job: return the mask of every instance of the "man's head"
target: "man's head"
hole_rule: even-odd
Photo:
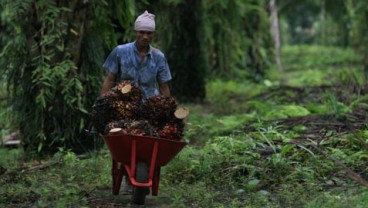
[[[149,11],[145,11],[144,13],[137,17],[136,21],[135,22],[135,26],[134,30],[137,31],[147,31],[154,32],[155,30],[155,19],[154,21],[155,15],[153,14],[147,12]]]
[[[155,15],[151,14],[146,11],[144,13],[139,16],[138,17],[135,22],[135,26],[134,29],[136,37],[136,40],[137,46],[142,47],[147,47],[148,45],[151,41],[152,40],[155,29],[155,20],[154,22]]]

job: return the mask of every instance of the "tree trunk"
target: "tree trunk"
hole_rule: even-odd
[[[180,98],[180,100],[185,102],[200,101],[205,98],[205,71],[203,55],[201,52],[201,48],[200,33],[199,29],[202,23],[201,20],[201,1],[193,0],[187,0],[176,8],[172,8],[169,12],[171,24],[175,25],[172,32],[173,36],[172,44],[169,46],[167,55],[169,64],[172,71],[173,78],[172,85],[172,94],[176,97]]]
[[[280,32],[279,28],[278,11],[277,7],[276,0],[270,0],[269,4],[270,10],[270,16],[271,34],[274,41],[274,45],[275,49],[274,48],[275,53],[275,57],[278,68],[281,71],[283,71],[283,67],[281,59],[281,47]]]

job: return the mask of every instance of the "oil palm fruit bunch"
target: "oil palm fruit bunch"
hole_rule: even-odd
[[[142,93],[139,87],[132,81],[128,80],[124,80],[116,86],[111,89],[109,94],[115,96],[113,97],[118,98],[113,102],[111,103],[111,107],[122,118],[138,118],[139,116],[141,103],[142,101]]]
[[[175,99],[172,97],[163,96],[159,95],[159,96],[150,97],[143,102],[142,109],[142,116],[148,120],[161,121],[161,122],[166,121],[171,117],[175,111],[177,107],[177,103]]]
[[[106,133],[106,125],[114,121],[118,121],[127,118],[138,118],[140,113],[140,108],[142,100],[142,93],[140,89],[134,82],[130,81],[123,81],[98,98],[94,104],[92,108],[92,121],[96,129],[100,133]]]
[[[138,85],[134,84],[136,83],[130,80],[125,80],[123,81],[114,87],[113,87],[111,91],[112,91],[119,95],[120,99],[126,101],[137,102],[141,102],[141,101],[143,97],[142,92]]]
[[[110,106],[114,113],[115,112],[121,118],[134,118],[139,117],[140,111],[140,106],[138,103],[120,100],[116,100],[116,101],[109,103],[112,105]]]
[[[164,123],[157,122],[153,122],[158,130],[159,137],[160,137],[172,140],[180,140],[182,139],[185,125],[185,120],[189,114],[189,110],[186,108],[178,107],[174,112],[174,113],[170,115],[168,122]]]
[[[106,124],[105,134],[111,133],[115,133],[116,130],[119,129],[118,131],[123,134],[126,134],[138,136],[152,136],[157,137],[158,135],[156,128],[151,125],[148,121],[144,120],[123,119],[123,120],[116,121],[110,122],[107,126]]]
[[[112,121],[119,120],[120,120],[120,116],[119,115],[115,113],[113,108],[111,108],[111,103],[114,103],[116,100],[116,98],[112,96],[102,96],[96,99],[96,101],[92,107],[92,116],[91,114],[93,124],[97,131],[97,132],[101,133],[104,132],[106,124],[107,124]]]
[[[127,133],[131,135],[140,136],[150,136],[157,137],[158,135],[156,128],[151,125],[147,120],[136,120],[138,121],[131,122],[127,130]]]
[[[182,138],[183,134],[183,129],[179,127],[179,125],[175,123],[167,123],[163,125],[162,126],[158,131],[159,137],[168,139],[173,140],[179,140]]]
[[[158,137],[175,140],[179,140],[182,138],[186,119],[189,113],[188,109],[179,107],[176,101],[173,97],[157,96],[149,98],[142,102],[142,94],[139,87],[130,81],[124,81],[111,89],[97,100],[93,106],[92,119],[98,132],[104,134],[117,133],[134,135],[139,136],[149,136]]]
[[[126,119],[117,120],[109,122],[105,127],[103,134],[108,134],[113,129],[119,128],[125,133],[127,133],[126,130],[129,126],[134,120],[129,118],[124,118]]]

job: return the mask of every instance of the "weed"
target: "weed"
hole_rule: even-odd
[[[206,102],[201,104],[186,104],[190,111],[185,133],[185,139],[189,144],[166,166],[161,169],[160,188],[172,207],[362,207],[368,206],[367,189],[360,186],[347,177],[346,173],[329,159],[315,151],[310,145],[312,143],[321,148],[361,175],[367,177],[367,153],[362,141],[367,143],[368,126],[349,134],[336,134],[336,130],[322,129],[307,139],[298,139],[311,125],[302,122],[293,128],[278,125],[277,119],[307,116],[311,114],[324,114],[345,115],[357,107],[366,108],[367,97],[362,90],[355,94],[344,89],[337,93],[329,88],[321,91],[318,86],[336,84],[339,79],[346,84],[361,84],[360,71],[350,64],[357,64],[358,57],[350,50],[326,47],[289,46],[282,52],[287,55],[285,65],[288,70],[282,73],[278,71],[271,74],[267,81],[257,85],[246,82],[237,81],[209,80],[207,87],[208,96]],[[101,191],[97,187],[107,187],[109,194],[99,194],[106,201],[116,201],[120,196],[112,197],[110,193],[111,183],[111,157],[107,149],[102,149],[83,155],[79,155],[67,149],[61,149],[54,155],[39,161],[20,160],[23,152],[17,149],[11,150],[0,148],[0,166],[7,169],[0,177],[0,207],[87,207],[89,202],[88,193]],[[280,93],[274,91],[274,87],[281,83],[304,88],[306,84],[317,86],[311,90],[290,87]],[[353,123],[357,118],[349,117],[349,122]],[[324,131],[324,139],[317,140]],[[354,70],[354,75],[349,76],[349,70]],[[46,164],[46,168],[40,168],[40,164]]]

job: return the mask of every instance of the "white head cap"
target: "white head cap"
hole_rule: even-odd
[[[154,21],[155,15],[150,13],[149,14],[146,10],[144,13],[137,17],[136,21],[135,22],[135,28],[133,28],[137,31],[155,31],[155,19]]]

